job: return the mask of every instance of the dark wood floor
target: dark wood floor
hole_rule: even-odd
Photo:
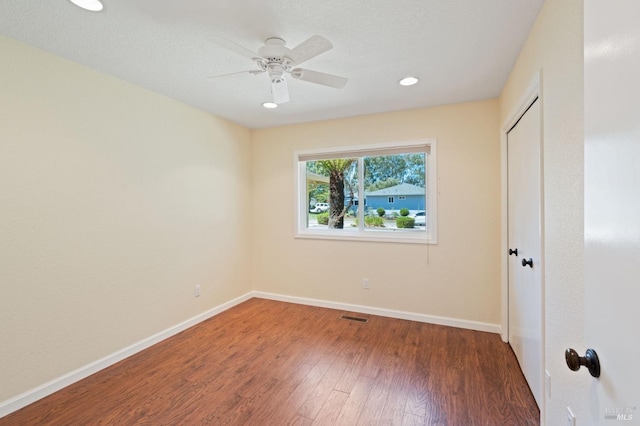
[[[509,347],[494,334],[259,299],[252,299],[215,317],[1,419],[0,425],[126,425],[137,424],[160,425],[286,425],[377,425],[539,425],[539,411]],[[367,324],[340,318],[344,314],[369,318]]]

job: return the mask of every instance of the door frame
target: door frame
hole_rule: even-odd
[[[542,70],[539,70],[533,77],[526,89],[522,94],[500,129],[501,148],[501,289],[502,302],[501,307],[501,337],[504,343],[509,341],[509,302],[508,243],[508,164],[507,143],[508,133],[516,124],[537,98],[540,103],[540,200],[540,209],[539,213],[540,221],[539,237],[541,250],[540,254],[541,304],[541,346],[540,350],[541,368],[541,373],[542,394],[540,410],[541,423],[545,417],[545,410],[548,387],[545,378],[546,374],[545,349],[545,265],[544,258],[545,254],[544,233],[545,226],[544,215],[544,131],[544,103],[542,93]]]

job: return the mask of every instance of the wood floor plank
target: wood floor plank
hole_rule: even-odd
[[[336,424],[337,419],[350,394],[334,390],[333,389],[316,416],[313,424],[314,426],[331,425]]]
[[[288,416],[283,416],[288,424],[288,421],[287,417],[296,417],[299,415],[300,409],[312,394],[328,371],[335,360],[331,357],[326,357],[319,361],[310,371],[307,375],[284,403],[292,414]]]
[[[426,421],[424,418],[417,415],[406,413],[403,419],[402,425],[405,426],[418,426],[427,425],[427,424],[431,425],[433,423],[426,423]]]
[[[403,379],[407,371],[407,367],[402,356],[399,353],[400,348],[399,344],[396,348],[388,348],[395,345],[385,345],[387,349],[380,360],[379,372],[373,385],[374,387],[365,405],[363,414],[358,421],[362,424],[370,424],[375,419],[379,424],[386,425],[401,425],[407,398],[406,392],[401,391],[404,383]],[[385,336],[385,340],[391,342],[394,340],[389,336]],[[397,333],[397,329],[392,332]]]
[[[374,379],[366,376],[359,376],[354,385],[341,411],[336,420],[336,424],[341,425],[356,425],[361,414],[362,414],[364,406],[371,390]]]
[[[334,361],[328,370],[311,393],[298,410],[298,414],[314,420],[324,405],[326,401],[334,390],[334,387],[343,374],[347,366],[339,359],[334,359]]]
[[[367,398],[362,408],[360,416],[358,418],[357,425],[367,426],[379,423],[382,416],[383,409],[389,394],[390,390],[383,382],[375,381],[371,384],[371,388]]]
[[[539,425],[539,411],[511,350],[498,335],[435,325],[267,300],[255,298],[243,303],[45,398],[0,419],[0,425],[127,425],[142,424],[279,425],[283,424],[314,425],[415,425]],[[340,319],[343,314],[366,317],[370,321],[363,323]]]
[[[294,418],[291,422],[287,423],[288,425],[297,426],[310,426],[313,424],[313,420],[310,419],[302,416],[296,416],[298,417],[294,417]]]

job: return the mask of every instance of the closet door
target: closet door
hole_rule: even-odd
[[[541,219],[542,215],[541,204],[542,198],[540,101],[536,99],[507,135],[508,177],[508,201],[509,287],[509,341],[539,407],[542,401],[542,313],[543,299],[541,265]]]

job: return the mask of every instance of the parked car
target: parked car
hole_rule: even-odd
[[[423,211],[416,213],[412,215],[409,216],[413,218],[414,218],[415,221],[414,226],[426,226],[426,213]]]
[[[329,204],[327,203],[316,203],[314,207],[310,209],[310,212],[315,213],[319,213],[326,212],[329,208]]]

